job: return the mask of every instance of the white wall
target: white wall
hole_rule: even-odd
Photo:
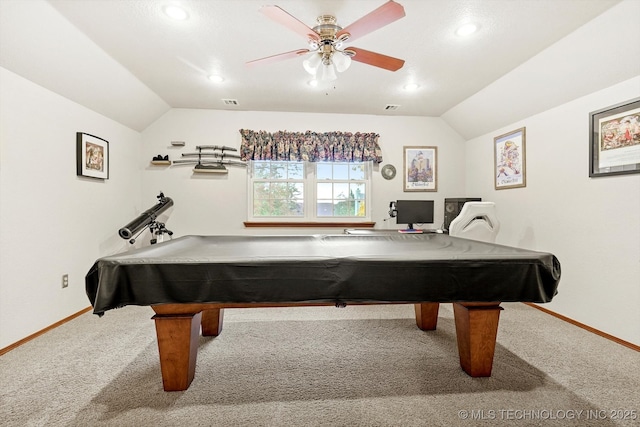
[[[589,113],[640,96],[640,76],[530,117],[466,142],[466,191],[496,202],[502,227],[497,239],[498,243],[551,252],[558,257],[562,265],[562,277],[557,297],[546,308],[640,346],[640,214],[640,174],[589,178]],[[526,152],[527,184],[525,188],[494,190],[493,173],[493,137],[526,126]]]
[[[135,130],[141,131],[163,113],[169,110],[170,106],[122,65],[95,44],[89,37],[68,21],[48,0],[13,1],[1,0],[0,5],[0,63],[5,68],[88,108]]]
[[[640,0],[623,0],[584,25],[449,110],[441,116],[466,139],[471,139],[497,128],[536,114],[636,76],[640,73],[640,43],[626,42],[640,40],[640,26],[637,21],[640,14]]]
[[[244,228],[243,222],[247,219],[247,176],[245,168],[228,166],[228,175],[193,174],[193,165],[174,165],[168,168],[149,165],[153,156],[169,154],[171,159],[179,159],[182,152],[195,152],[195,145],[224,145],[240,148],[239,128],[272,131],[326,131],[375,132],[380,134],[379,143],[382,149],[383,161],[374,171],[372,218],[378,228],[398,228],[395,220],[383,221],[387,217],[389,201],[400,199],[435,199],[435,228],[443,223],[443,201],[445,197],[464,197],[464,169],[459,166],[464,158],[464,140],[439,118],[296,113],[236,112],[205,110],[173,109],[143,132],[143,156],[140,167],[145,169],[143,176],[143,201],[151,207],[155,202],[155,197],[160,190],[176,202],[167,225],[177,236],[191,234],[252,234],[339,232],[343,229],[274,229]],[[402,192],[403,148],[405,146],[438,146],[438,192]],[[379,173],[380,166],[389,163],[394,164],[398,172],[394,180],[384,180]],[[176,148],[170,145],[170,140],[184,140],[186,147]]]
[[[0,67],[0,251],[0,349],[7,346],[89,306],[84,287],[84,277],[97,257],[123,249],[123,241],[117,235],[117,230],[132,216],[140,198],[140,134],[37,85]],[[110,179],[103,182],[76,177],[76,135],[78,131],[94,134],[110,141]],[[61,289],[62,274],[69,274],[69,288]]]

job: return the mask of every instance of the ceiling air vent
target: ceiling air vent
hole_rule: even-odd
[[[238,101],[235,99],[222,99],[225,105],[239,105]]]
[[[392,104],[388,104],[385,106],[385,110],[397,110],[400,106],[401,105]]]

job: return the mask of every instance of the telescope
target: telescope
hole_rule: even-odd
[[[156,220],[160,214],[161,214],[173,205],[173,200],[161,193],[157,196],[158,200],[158,203],[145,211],[132,221],[119,230],[120,237],[124,239],[131,239],[131,243],[135,242],[135,239],[132,239],[133,236],[142,231],[147,227],[149,227],[153,230],[158,229],[168,233],[171,235],[172,233],[164,228],[164,224],[157,223]]]

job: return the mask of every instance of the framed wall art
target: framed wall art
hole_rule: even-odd
[[[77,132],[76,143],[77,171],[78,176],[100,179],[109,179],[109,142],[103,139],[86,133]]]
[[[494,170],[495,188],[496,190],[522,187],[526,187],[526,128],[523,127],[494,138]]]
[[[437,191],[437,147],[431,146],[404,146],[404,187],[403,191],[407,192],[420,191]]]
[[[589,147],[590,158],[589,177],[595,177],[626,174],[640,173],[640,97],[632,100],[589,113],[589,124],[590,128]]]

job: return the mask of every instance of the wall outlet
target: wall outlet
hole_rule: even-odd
[[[68,274],[64,274],[62,277],[62,288],[64,288],[68,287],[69,283]]]

